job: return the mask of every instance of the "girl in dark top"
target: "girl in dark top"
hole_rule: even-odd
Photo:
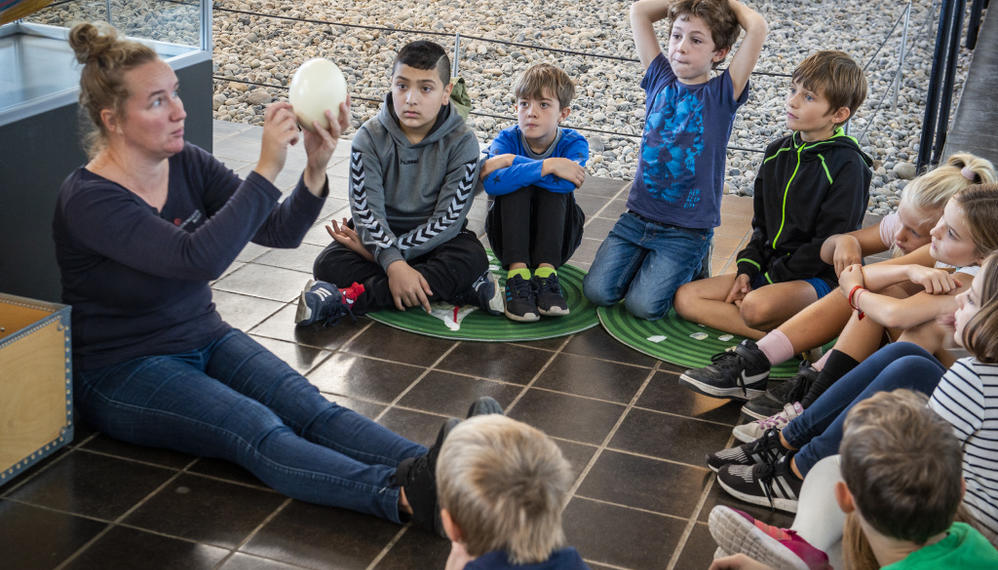
[[[79,414],[109,436],[134,443],[234,461],[275,489],[296,499],[374,514],[396,522],[412,517],[418,524],[436,530],[437,509],[432,467],[436,454],[323,397],[305,378],[242,332],[227,325],[216,312],[208,282],[219,277],[249,241],[272,247],[297,247],[317,216],[329,189],[325,170],[343,129],[349,126],[349,102],[340,105],[338,120],[326,111],[331,126],[302,132],[308,162],[295,190],[283,202],[273,182],[285,164],[287,145],[296,143],[300,134],[290,104],[276,102],[266,109],[259,162],[244,181],[206,152],[184,141],[184,109],[174,71],[147,46],[117,38],[115,32],[84,23],[72,29],[69,40],[82,67],[80,104],[96,127],[90,138],[90,162],[73,172],[61,187],[53,227],[65,302],[72,305],[75,398]]]

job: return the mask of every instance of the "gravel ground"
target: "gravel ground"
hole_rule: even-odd
[[[287,96],[286,86],[295,69],[307,58],[322,56],[337,62],[347,78],[354,101],[353,122],[356,127],[374,114],[388,87],[388,68],[398,48],[419,36],[435,40],[453,53],[456,32],[461,34],[459,72],[467,83],[474,107],[470,121],[483,145],[515,120],[509,88],[517,72],[542,60],[560,65],[577,83],[577,96],[565,125],[581,130],[590,140],[592,155],[589,170],[592,175],[622,179],[633,178],[644,113],[645,96],[639,85],[643,73],[637,61],[628,23],[628,1],[513,0],[498,11],[493,0],[435,0],[400,9],[396,3],[365,0],[301,0],[292,3],[269,0],[219,0],[214,3],[215,118],[260,125],[265,103]],[[905,2],[871,3],[859,0],[826,0],[811,2],[768,0],[749,3],[769,21],[770,32],[753,76],[750,99],[739,111],[730,141],[727,182],[729,193],[749,194],[765,143],[785,134],[783,103],[790,72],[808,54],[819,49],[841,49],[865,66],[870,87],[868,98],[848,127],[876,162],[869,211],[884,214],[897,204],[897,196],[916,157],[938,13],[929,0],[913,1],[901,86],[895,107],[893,86],[901,44]],[[137,35],[184,43],[197,43],[196,7],[154,1],[132,2],[112,1],[115,24]],[[64,22],[103,17],[103,2],[75,2],[41,12],[32,19]],[[961,89],[971,53],[962,48],[956,76],[956,93]],[[668,30],[663,22],[657,28],[663,36]]]

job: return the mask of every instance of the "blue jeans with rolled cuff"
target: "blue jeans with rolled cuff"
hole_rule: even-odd
[[[240,330],[233,330],[203,348],[184,353],[143,357],[95,370],[76,371],[74,375],[76,404],[83,417],[108,436],[139,445],[160,447],[200,456],[221,458],[239,464],[276,491],[302,501],[345,508],[400,522],[398,505],[400,490],[392,481],[397,466],[403,459],[426,454],[426,448],[395,434],[367,418],[327,400],[303,376]]]

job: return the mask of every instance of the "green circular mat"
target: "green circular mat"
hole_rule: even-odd
[[[555,318],[543,317],[534,323],[520,323],[512,321],[503,316],[494,316],[476,308],[466,307],[459,308],[443,303],[433,303],[432,314],[428,314],[419,307],[413,307],[404,312],[389,309],[368,313],[368,317],[378,322],[404,330],[427,336],[460,340],[499,342],[538,340],[564,336],[591,328],[599,322],[594,305],[587,300],[582,293],[583,271],[570,265],[564,265],[558,269],[559,282],[570,309],[570,315]],[[489,251],[490,268],[499,280],[500,286],[505,285],[505,272]],[[450,321],[450,328],[444,321]]]
[[[600,322],[610,335],[624,344],[647,355],[678,365],[697,369],[711,363],[711,356],[740,343],[744,338],[684,320],[671,310],[665,318],[655,321],[649,321],[635,317],[628,312],[622,303],[607,307],[598,307],[597,312]],[[800,360],[795,358],[772,368],[770,378],[789,378],[796,374]]]

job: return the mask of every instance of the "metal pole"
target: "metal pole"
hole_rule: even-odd
[[[206,51],[211,55],[213,53],[212,8],[212,0],[200,0],[200,7],[202,27],[200,31],[201,50]]]
[[[111,0],[106,0],[106,15],[107,21],[109,25],[113,25],[112,20]]]
[[[903,76],[903,68],[906,50],[906,45],[909,28],[910,16],[912,8],[912,1],[909,0],[907,8],[905,12],[904,23],[900,47],[896,77],[896,81],[893,100],[892,110],[897,108],[899,93],[902,86]]]
[[[962,19],[966,0],[956,0],[949,36],[948,56],[945,71],[944,82],[941,93],[941,103],[937,123],[937,130],[934,143],[931,164],[938,164],[947,137],[949,122],[949,115],[952,99],[955,74],[960,46],[960,36],[962,28]]]
[[[460,33],[456,31],[455,36],[454,52],[452,66],[452,77],[454,78],[458,77],[459,73],[460,44]]]
[[[921,172],[928,163],[931,155],[931,150],[939,103],[939,83],[946,55],[946,48],[948,41],[949,25],[952,15],[954,0],[941,0],[939,21],[932,64],[926,97],[926,102],[916,166],[916,171]]]
[[[981,18],[981,13],[983,9],[984,0],[973,0],[973,1],[968,22],[968,34],[966,42],[966,47],[969,51],[975,49],[979,31]]]

